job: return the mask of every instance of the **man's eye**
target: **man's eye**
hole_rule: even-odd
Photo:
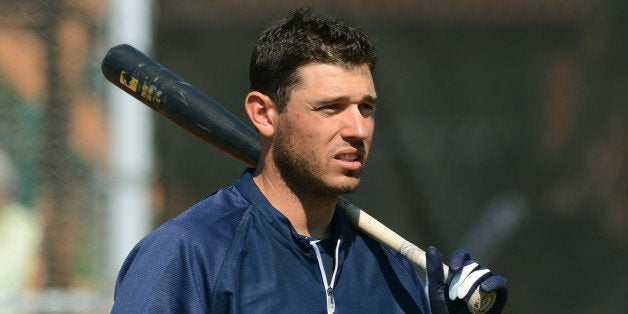
[[[373,115],[376,109],[374,105],[370,104],[361,104],[359,107],[362,112],[369,115]]]
[[[326,105],[319,108],[319,110],[328,111],[336,111],[339,107],[339,105],[337,104],[328,104],[330,105]]]

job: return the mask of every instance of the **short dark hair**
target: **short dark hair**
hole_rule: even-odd
[[[315,14],[310,8],[298,8],[287,17],[273,24],[261,33],[253,50],[250,61],[249,76],[251,90],[263,93],[271,98],[277,105],[280,111],[284,109],[289,99],[290,92],[295,85],[299,83],[296,73],[299,67],[311,63],[337,64],[351,66],[367,64],[373,72],[377,59],[374,41],[361,29],[339,22],[336,17],[320,14]]]

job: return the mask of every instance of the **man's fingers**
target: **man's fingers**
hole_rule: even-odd
[[[449,297],[453,302],[456,298],[463,299],[478,286],[483,276],[485,277],[490,274],[490,271],[478,265],[476,262],[470,261],[470,263],[463,267],[461,271],[455,274],[450,283],[449,293]]]
[[[471,274],[464,279],[457,289],[457,297],[460,299],[464,299],[471,293],[472,293],[482,280],[487,277],[491,275],[488,269],[483,268],[472,272]]]
[[[480,285],[480,290],[484,292],[496,292],[497,296],[495,302],[488,313],[488,314],[492,314],[501,313],[507,301],[508,295],[508,285],[506,279],[500,276],[492,276],[484,280]]]
[[[428,278],[428,282],[431,286],[432,283],[437,284],[444,285],[444,275],[441,255],[439,251],[435,247],[431,246],[426,250],[426,273]]]
[[[426,250],[426,264],[427,286],[427,290],[431,312],[436,314],[449,313],[446,300],[445,299],[445,290],[443,266],[440,252],[435,247],[431,246]]]
[[[449,266],[450,267],[450,271],[455,272],[459,272],[471,258],[469,254],[464,250],[460,249],[456,251],[451,255]]]
[[[507,290],[508,287],[506,279],[500,276],[493,276],[489,278],[485,280],[484,280],[480,286],[481,291],[486,292],[491,292],[495,291],[498,292],[501,290]]]

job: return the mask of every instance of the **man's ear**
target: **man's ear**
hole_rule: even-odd
[[[277,112],[274,102],[266,95],[256,91],[253,91],[248,93],[245,99],[245,109],[250,120],[261,136],[270,137],[274,134],[274,130]]]

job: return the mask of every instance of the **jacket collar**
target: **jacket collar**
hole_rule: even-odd
[[[305,254],[314,256],[313,250],[310,244],[311,238],[298,234],[289,221],[280,211],[273,207],[254,182],[253,179],[254,168],[247,168],[235,184],[245,198],[252,204],[252,208],[262,216],[278,233],[282,239],[289,243],[295,243]],[[355,234],[348,220],[340,208],[337,205],[332,222],[333,225],[332,232],[337,238],[341,239],[341,251],[346,250],[349,246],[355,236]]]

